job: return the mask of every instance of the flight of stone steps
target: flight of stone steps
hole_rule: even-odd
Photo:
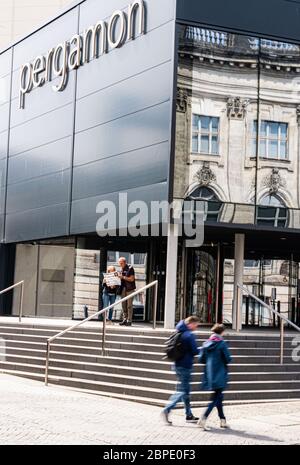
[[[101,324],[96,322],[92,326],[80,328],[55,341],[52,346],[50,361],[49,384],[57,384],[93,393],[162,406],[174,390],[177,383],[170,363],[163,359],[164,343],[171,331],[159,330],[154,331],[143,328],[122,328],[118,326],[108,327],[106,346],[107,350],[105,358],[101,354],[101,343],[102,333]],[[233,356],[233,362],[230,367],[230,381],[226,395],[226,401],[231,403],[273,401],[288,399],[300,399],[300,364],[292,361],[292,340],[296,334],[287,334],[285,345],[285,363],[282,367],[279,363],[279,334],[247,332],[238,334],[229,333],[226,338]],[[46,344],[46,340],[63,329],[62,326],[24,323],[4,323],[0,322],[0,371],[44,382]],[[200,383],[203,367],[196,364],[193,379],[192,404],[202,406],[209,398],[210,394],[200,390]],[[202,331],[196,334],[200,346],[209,335]]]

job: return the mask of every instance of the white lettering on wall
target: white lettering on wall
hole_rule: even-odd
[[[69,72],[78,68],[83,65],[87,64],[90,60],[98,58],[116,48],[121,48],[127,41],[134,40],[137,35],[142,35],[146,33],[146,27],[145,4],[144,0],[137,0],[128,5],[127,12],[119,10],[115,11],[108,22],[103,21],[99,21],[93,26],[88,27],[81,35],[75,35],[68,41],[66,41],[49,50],[46,55],[41,55],[35,58],[32,62],[24,64],[21,68],[20,77],[19,108],[24,110],[25,104],[25,95],[31,92],[33,88],[40,87],[54,78],[58,80],[57,84],[53,86],[53,90],[57,92],[62,91],[67,87]]]

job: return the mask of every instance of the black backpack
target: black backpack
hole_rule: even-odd
[[[184,355],[184,346],[182,340],[182,332],[177,331],[171,335],[165,343],[166,346],[165,351],[166,355],[164,358],[174,362],[179,361]]]

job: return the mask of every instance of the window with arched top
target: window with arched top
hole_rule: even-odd
[[[272,194],[273,195],[268,195],[262,198],[257,210],[257,224],[262,225],[278,227],[286,227],[288,220],[288,210],[285,205],[280,198],[276,195]]]
[[[219,221],[219,218],[222,211],[222,203],[217,196],[213,190],[207,187],[203,186],[195,189],[189,196],[188,200],[198,200],[204,202],[204,221],[211,221],[215,222]]]

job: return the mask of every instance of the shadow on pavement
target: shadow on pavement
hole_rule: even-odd
[[[248,433],[244,431],[230,428],[226,429],[219,429],[213,428],[211,427],[209,431],[205,431],[200,428],[198,428],[194,425],[183,426],[177,425],[172,425],[171,428],[181,428],[186,427],[195,429],[196,428],[201,432],[204,434],[215,434],[232,436],[239,437],[245,439],[253,439],[262,442],[270,442],[282,444],[285,444],[285,442],[265,435],[253,434]]]

